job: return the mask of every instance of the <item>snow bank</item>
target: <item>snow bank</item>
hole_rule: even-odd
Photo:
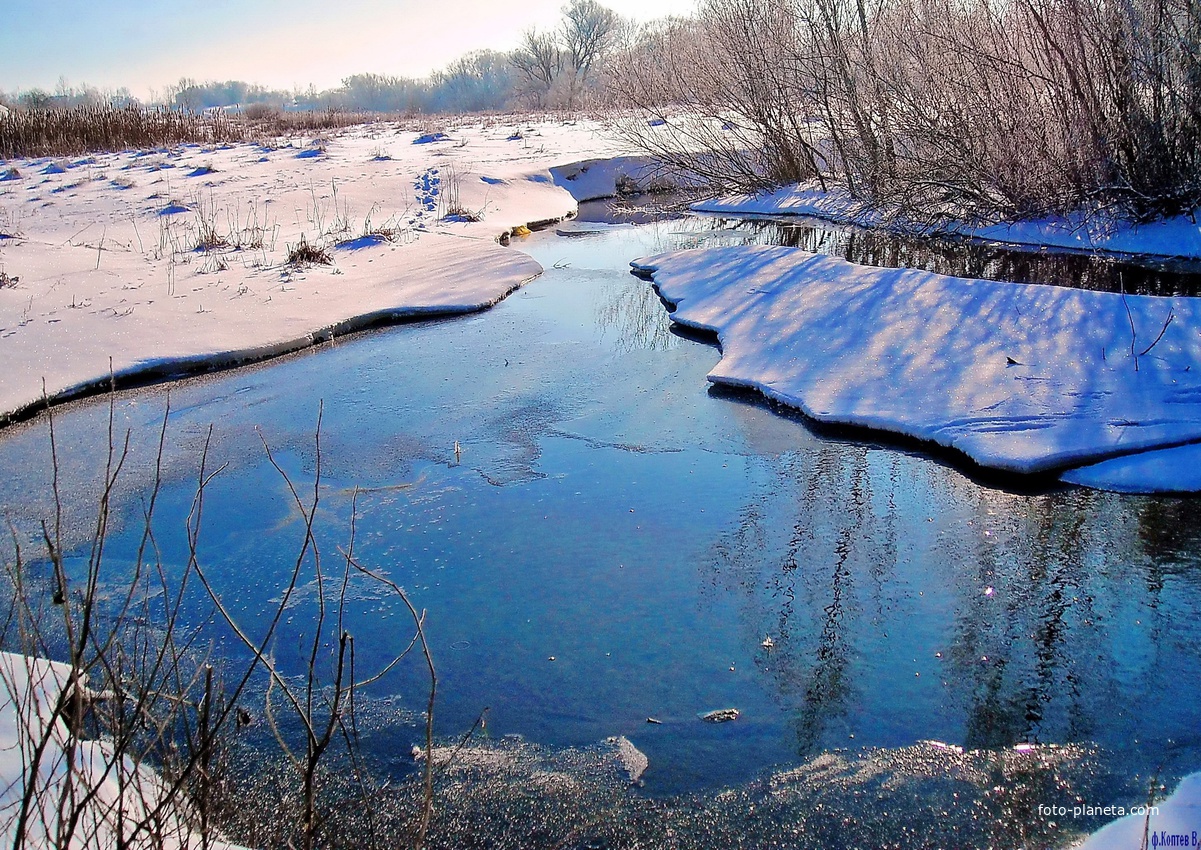
[[[59,807],[70,776],[80,804],[79,819],[65,848],[88,850],[118,846],[119,835],[133,848],[200,848],[203,844],[201,837],[190,832],[169,807],[156,819],[157,835],[130,836],[132,825],[144,818],[162,801],[164,790],[157,776],[150,769],[133,765],[127,759],[117,766],[111,748],[101,741],[82,741],[69,748],[70,737],[64,724],[46,727],[60,694],[68,684],[70,672],[66,665],[5,652],[0,654],[0,835],[8,846],[16,846],[19,814],[37,744],[45,738],[49,742],[37,762],[35,786],[38,792],[26,824],[24,847],[62,849],[56,833],[60,818]],[[206,846],[219,850],[240,850],[235,846],[211,838]],[[84,804],[82,798],[94,788],[97,793]]]
[[[542,271],[533,259],[495,244],[528,224],[555,221],[576,213],[577,201],[558,181],[589,197],[639,165],[631,159],[604,166],[601,161],[621,155],[595,123],[486,122],[445,128],[430,143],[398,124],[370,124],[324,139],[100,154],[75,161],[32,159],[10,161],[12,179],[0,183],[0,233],[0,268],[8,277],[0,289],[0,425],[40,408],[43,390],[56,401],[105,387],[111,367],[118,376],[167,375],[232,365],[288,352],[367,325],[409,317],[484,310]],[[302,239],[328,248],[332,265],[293,266],[287,254]],[[583,158],[594,160],[578,167],[552,168]]]
[[[1177,847],[1197,847],[1201,839],[1201,773],[1195,773],[1182,780],[1177,789],[1167,800],[1157,804],[1158,812],[1148,817],[1144,815],[1129,815],[1107,825],[1077,846],[1076,850],[1154,850]]]
[[[43,293],[47,319],[0,340],[7,362],[5,379],[0,389],[0,411],[12,418],[39,407],[43,378],[50,398],[59,400],[83,395],[107,384],[110,358],[115,376],[170,376],[257,361],[296,350],[375,324],[415,317],[471,312],[489,307],[542,271],[530,257],[489,242],[470,242],[439,234],[426,234],[417,243],[402,247],[404,265],[398,268],[384,243],[339,258],[339,266],[299,269],[284,275],[270,269],[214,280],[178,299],[161,292],[125,289],[118,278],[93,282],[87,309],[74,309],[60,302],[83,298],[79,290]],[[99,307],[106,300],[115,305]]]
[[[575,200],[579,202],[613,197],[624,193],[649,191],[656,176],[657,168],[653,159],[645,156],[619,156],[599,159],[593,159],[550,168],[550,172],[555,184],[569,192]]]
[[[1201,492],[1201,444],[1196,443],[1172,448],[1156,450],[1105,460],[1098,463],[1067,471],[1061,476],[1064,481],[1097,489],[1129,493],[1173,492]]]
[[[786,247],[737,246],[665,254],[633,262],[634,270],[651,274],[663,298],[677,305],[673,321],[718,333],[724,356],[708,377],[714,382],[755,388],[822,421],[866,426],[908,435],[957,450],[984,466],[1019,473],[1054,471],[1120,455],[1201,440],[1201,305],[1194,300],[1130,296],[1053,287],[958,279],[915,270],[868,268]],[[1143,480],[1144,488],[1161,489],[1155,480]]]
[[[951,234],[1030,248],[1052,247],[1078,251],[1142,255],[1171,258],[1201,259],[1201,224],[1186,216],[1139,225],[1121,221],[1102,215],[1059,217],[975,227],[964,224],[945,228]],[[807,185],[794,185],[758,195],[737,195],[693,204],[696,211],[732,215],[809,216],[870,227],[903,225],[853,199],[841,189],[826,191]]]

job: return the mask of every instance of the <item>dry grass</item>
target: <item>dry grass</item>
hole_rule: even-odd
[[[342,129],[362,124],[405,121],[405,116],[333,110],[286,112],[275,109],[249,109],[241,115],[230,115],[218,112],[199,113],[165,109],[144,109],[136,107],[75,107],[55,109],[16,110],[0,118],[0,159],[47,156],[72,156],[86,153],[160,147],[184,143],[210,144],[280,137],[309,132]]]
[[[310,243],[306,236],[302,234],[298,243],[288,245],[287,264],[295,266],[318,265],[332,265],[332,257],[328,249],[321,245]]]
[[[147,110],[135,107],[78,107],[65,109],[14,111],[0,118],[0,157],[68,156],[97,151],[112,151],[133,148],[150,148],[187,142],[211,143],[241,139],[241,130],[223,115],[205,115],[161,109]]]

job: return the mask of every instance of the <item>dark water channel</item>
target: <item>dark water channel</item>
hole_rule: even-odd
[[[760,225],[699,235],[713,223],[664,221],[565,238],[546,231],[520,242],[548,271],[487,313],[370,332],[264,365],[173,384],[159,541],[168,564],[184,561],[183,524],[191,503],[198,451],[213,425],[212,465],[228,463],[208,493],[202,554],[235,612],[253,625],[276,595],[303,533],[282,481],[264,457],[257,428],[284,468],[303,482],[314,474],[313,426],[323,402],[323,498],[317,530],[331,553],[345,538],[356,485],[358,556],[407,588],[429,615],[429,632],[440,675],[439,734],[458,736],[489,706],[488,736],[516,734],[547,748],[576,747],[624,734],[650,757],[644,794],[709,793],[834,752],[848,757],[935,741],[995,753],[1033,745],[1080,745],[1070,758],[1088,777],[1084,791],[1051,786],[1037,802],[1085,792],[1094,805],[1137,801],[1153,773],[1166,783],[1201,767],[1201,646],[1195,638],[1201,602],[1201,535],[1195,499],[1128,497],[1074,488],[1031,496],[990,488],[925,455],[867,441],[830,439],[748,397],[713,392],[704,378],[719,356],[715,347],[676,336],[652,288],[627,273],[629,259],[697,241],[768,238]],[[133,552],[167,388],[123,392],[114,403],[118,430],[132,429],[132,457],[117,501],[124,524],[110,545],[116,563]],[[103,456],[108,402],[97,399],[60,408],[55,418],[69,521],[83,528]],[[0,503],[21,529],[46,512],[50,471],[46,422],[36,420],[0,433]],[[364,590],[349,620],[366,668],[408,640],[405,613],[392,597]],[[424,679],[417,665],[403,667],[374,692],[421,711]],[[395,750],[399,765],[421,733],[413,724],[379,732],[372,747]],[[730,706],[741,710],[735,723],[704,724],[697,713]]]

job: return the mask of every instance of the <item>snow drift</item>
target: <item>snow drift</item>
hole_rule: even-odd
[[[738,246],[663,254],[631,263],[636,272],[651,276],[663,298],[676,305],[673,321],[718,334],[724,356],[708,376],[715,383],[752,387],[821,421],[866,426],[920,438],[961,452],[980,465],[1016,473],[1046,473],[1147,450],[1201,441],[1201,306],[1191,299],[1130,296],[1057,287],[958,279],[916,270],[868,268],[786,247]],[[1155,480],[1144,480],[1137,489],[1160,489]]]

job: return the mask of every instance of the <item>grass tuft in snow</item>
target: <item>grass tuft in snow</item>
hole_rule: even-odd
[[[297,243],[288,245],[287,264],[294,266],[321,265],[332,265],[332,257],[327,247],[309,242],[303,233]]]

